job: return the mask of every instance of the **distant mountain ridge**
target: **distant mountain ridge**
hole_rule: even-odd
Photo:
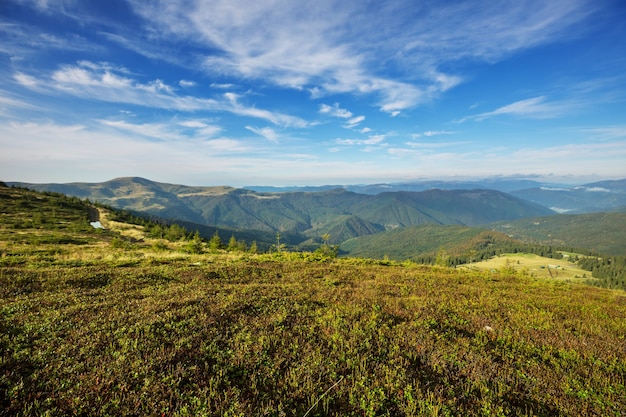
[[[562,213],[577,214],[595,212],[618,211],[626,211],[626,179],[620,180],[602,181],[570,187],[550,187],[544,186],[512,191],[511,194],[524,199],[550,208],[557,212]]]
[[[616,211],[626,211],[626,179],[618,180],[611,180],[575,185],[570,185],[551,183],[519,178],[494,177],[480,180],[463,181],[459,180],[447,181],[436,180],[430,181],[420,181],[401,183],[386,183],[363,185],[333,185],[297,187],[282,187],[248,186],[243,188],[261,192],[290,192],[301,191],[305,192],[329,190],[339,188],[363,194],[369,194],[374,195],[387,192],[411,191],[418,192],[436,189],[445,190],[461,190],[484,189],[496,190],[508,193],[551,209],[559,213],[578,214],[582,213]]]
[[[242,188],[260,192],[291,192],[298,191],[309,192],[330,190],[337,188],[341,188],[358,193],[365,194],[377,194],[385,192],[408,191],[420,192],[434,189],[451,190],[491,189],[506,192],[530,188],[557,185],[525,179],[505,178],[488,178],[481,180],[469,181],[454,180],[448,181],[438,180],[420,181],[397,183],[384,183],[360,185],[335,185],[282,187],[268,186],[246,186]]]
[[[160,217],[213,226],[270,232],[286,232],[301,234],[304,240],[315,239],[328,232],[332,237],[332,243],[340,243],[353,237],[377,233],[381,231],[424,224],[477,226],[497,221],[551,215],[553,211],[497,190],[444,190],[436,189],[419,192],[386,192],[373,195],[356,193],[342,188],[313,192],[301,192],[265,193],[229,187],[200,187],[160,183],[137,177],[115,179],[101,183],[41,184],[8,183],[41,191],[52,191],[100,202],[118,208],[151,214]]]

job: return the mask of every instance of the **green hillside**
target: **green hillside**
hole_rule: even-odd
[[[259,416],[361,416],[502,415],[617,416],[626,414],[626,296],[623,292],[534,277],[507,269],[483,272],[363,259],[329,259],[309,253],[276,252],[265,254],[210,249],[209,243],[175,237],[180,230],[150,223],[124,223],[124,215],[98,207],[98,217],[106,229],[94,229],[88,222],[96,215],[91,205],[73,198],[0,187],[0,416],[86,415]],[[451,225],[449,232],[486,242],[486,235],[470,236],[471,229]]]
[[[98,220],[98,212],[79,199],[52,193],[41,193],[20,189],[4,187],[0,185],[0,241],[6,244],[24,244],[34,246],[41,243],[54,244],[62,244],[66,243],[81,244],[86,244],[94,242],[102,238],[103,231],[95,229],[90,224],[90,220]]]
[[[395,260],[420,260],[426,257],[434,257],[439,250],[445,250],[446,254],[452,256],[464,255],[469,256],[473,253],[485,256],[491,256],[486,253],[481,253],[488,248],[502,248],[520,243],[503,234],[483,229],[463,226],[447,226],[427,224],[427,225],[408,227],[368,236],[359,237],[345,242],[341,245],[342,253],[348,256],[379,258],[385,257]]]
[[[493,223],[490,227],[517,239],[538,244],[578,248],[582,248],[604,254],[626,256],[626,213],[588,213],[590,214],[570,215],[565,214],[546,217],[521,219],[512,221]]]
[[[360,194],[341,189],[312,192],[264,193],[226,187],[192,187],[154,182],[141,178],[121,178],[103,183],[93,184],[18,184],[40,190],[51,190],[85,198],[115,207],[179,221],[191,222],[213,227],[299,234],[312,238],[315,231],[335,230],[344,238],[356,237],[351,233],[363,233],[429,223],[438,224],[460,224],[471,226],[523,217],[547,215],[552,214],[550,210],[495,190],[433,190],[421,192],[398,192],[373,195]],[[349,219],[349,224],[341,225],[342,219]]]

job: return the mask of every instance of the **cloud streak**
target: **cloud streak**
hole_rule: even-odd
[[[506,115],[525,118],[541,119],[545,119],[557,117],[569,110],[573,106],[569,103],[562,102],[560,103],[546,101],[545,95],[517,101],[512,103],[498,108],[492,111],[482,113],[466,117],[456,121],[462,123],[469,120],[480,121],[497,116]]]
[[[34,90],[52,93],[54,90],[85,99],[94,99],[105,102],[127,104],[148,107],[189,112],[198,111],[227,112],[242,116],[263,119],[280,126],[292,127],[305,127],[309,124],[303,119],[278,112],[247,106],[241,103],[239,95],[232,93],[226,93],[217,98],[202,98],[186,95],[179,95],[174,88],[166,84],[162,80],[156,79],[143,83],[130,77],[126,70],[104,63],[97,64],[87,61],[82,61],[75,65],[66,65],[52,73],[49,79],[38,78],[21,72],[14,75],[15,80],[24,87]]]
[[[574,36],[571,29],[594,11],[593,2],[582,0],[565,2],[513,1],[475,3],[452,3],[433,8],[394,0],[374,7],[361,7],[349,2],[327,0],[311,3],[260,0],[253,3],[243,0],[215,0],[208,4],[202,1],[158,0],[150,2],[134,2],[134,9],[145,19],[160,26],[166,35],[172,34],[192,39],[218,51],[205,57],[204,68],[208,73],[237,74],[244,78],[268,80],[276,85],[298,89],[307,88],[315,91],[317,96],[333,93],[374,94],[379,96],[379,109],[393,115],[422,103],[462,83],[462,76],[441,71],[443,65],[465,59],[477,59],[493,62],[516,51]],[[401,75],[404,80],[386,78],[379,69],[391,69]],[[385,21],[384,28],[378,26]]]

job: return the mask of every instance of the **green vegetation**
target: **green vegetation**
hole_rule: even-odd
[[[581,248],[599,253],[618,256],[624,256],[626,252],[626,213],[591,213],[575,215],[561,215],[545,217],[521,219],[513,221],[499,222],[492,225],[493,229],[529,243],[562,247]]]
[[[439,415],[487,416],[510,415],[618,416],[626,414],[626,296],[624,292],[537,278],[505,268],[494,272],[351,258],[333,259],[329,236],[323,236],[320,251],[295,253],[282,250],[263,254],[226,250],[222,242],[213,250],[195,234],[176,241],[152,237],[144,226],[118,222],[102,208],[99,217],[106,230],[94,229],[88,224],[89,205],[77,202],[43,228],[31,218],[42,209],[46,214],[59,196],[30,195],[22,190],[0,188],[3,198],[0,251],[0,415],[37,416],[43,415],[302,416],[386,416]],[[68,238],[54,243],[15,238],[22,234]],[[28,195],[29,210],[13,208]],[[33,228],[13,228],[18,217]]]
[[[66,194],[86,198],[119,208],[150,214],[159,217],[223,228],[229,228],[252,231],[280,232],[284,235],[286,244],[296,245],[329,232],[338,244],[350,238],[394,228],[428,223],[435,224],[452,224],[481,225],[500,220],[511,220],[524,217],[549,215],[553,211],[494,190],[432,190],[421,192],[394,192],[369,195],[354,193],[341,188],[316,192],[259,193],[248,190],[223,187],[196,187],[159,183],[140,178],[119,178],[105,183],[33,184],[27,186],[40,190],[61,191]]]
[[[520,273],[527,274],[533,277],[560,280],[566,280],[591,283],[595,283],[599,280],[590,281],[591,273],[581,268],[572,257],[568,256],[561,259],[557,259],[542,257],[534,254],[524,253],[515,253],[496,256],[486,260],[464,265],[465,268],[487,271],[498,270],[511,270]]]
[[[598,282],[596,285],[602,286],[608,288],[617,288],[626,289],[626,256],[605,256],[603,257],[593,256],[583,257],[578,261],[581,267],[591,272],[595,278],[598,278]]]

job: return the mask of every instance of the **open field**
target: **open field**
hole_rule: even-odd
[[[568,258],[558,259],[547,258],[532,254],[517,253],[515,254],[503,254],[484,261],[472,263],[471,265],[465,265],[459,268],[473,269],[481,271],[485,271],[500,270],[509,268],[515,271],[539,278],[561,280],[571,280],[581,282],[588,280],[590,276],[590,272],[582,269]]]
[[[0,375],[2,415],[305,415],[387,415],[623,415],[626,410],[626,296],[620,292],[512,274],[469,271],[414,265],[394,266],[365,261],[308,262],[291,253],[223,258],[218,255],[160,255],[149,250],[132,252],[109,248],[107,256],[70,267],[52,258],[0,269],[0,325],[2,329]]]

